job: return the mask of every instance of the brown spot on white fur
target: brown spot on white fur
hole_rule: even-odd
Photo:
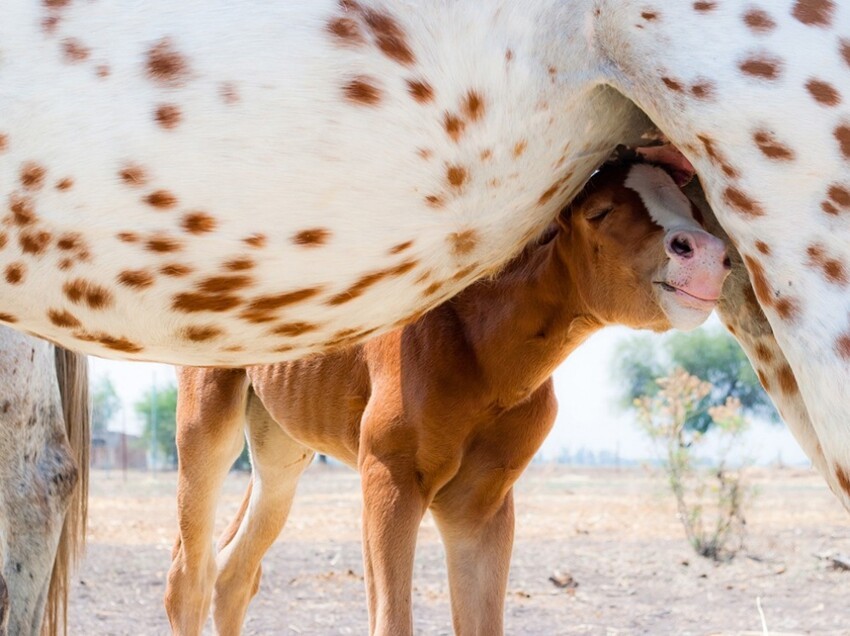
[[[707,80],[703,80],[691,86],[690,90],[692,95],[698,99],[706,100],[711,99],[714,95],[715,87],[713,83]]]
[[[484,100],[478,92],[470,90],[464,98],[463,107],[463,112],[469,121],[476,121],[483,117],[485,110]]]
[[[422,80],[407,79],[406,82],[408,91],[414,100],[422,104],[432,102],[434,97],[433,89],[430,84]]]
[[[93,309],[104,309],[112,304],[112,296],[108,289],[102,286],[82,278],[78,278],[67,282],[63,285],[63,291],[66,296],[72,303],[79,304],[84,304]]]
[[[468,179],[468,171],[464,167],[456,165],[450,165],[447,169],[446,176],[448,183],[454,188],[459,189],[465,184]]]
[[[270,335],[290,337],[298,336],[310,332],[315,331],[319,329],[319,325],[313,323],[301,322],[293,322],[291,323],[284,323],[275,326],[268,331]]]
[[[308,247],[318,247],[324,245],[328,240],[331,235],[330,229],[322,228],[313,228],[309,229],[303,230],[293,236],[292,241],[297,245]]]
[[[264,234],[256,233],[242,239],[244,243],[253,248],[257,248],[257,249],[265,247],[267,242],[267,238]]]
[[[157,122],[162,128],[169,130],[176,128],[180,123],[182,119],[182,112],[179,106],[175,104],[162,104],[157,107],[154,117]]]
[[[66,233],[60,236],[57,241],[57,248],[66,251],[75,250],[83,246],[84,243],[82,234],[75,232],[71,233]]]
[[[175,278],[182,277],[192,273],[193,269],[191,267],[177,263],[169,263],[160,267],[159,271],[162,275]]]
[[[806,82],[806,87],[810,94],[819,104],[830,107],[838,105],[841,101],[840,93],[829,83],[818,79],[811,79]]]
[[[343,304],[362,295],[370,288],[382,280],[388,277],[401,275],[412,269],[418,262],[411,260],[394,267],[369,273],[362,276],[356,281],[346,290],[333,296],[325,302],[331,306]]]
[[[698,135],[697,138],[702,143],[709,158],[715,163],[720,166],[726,176],[732,178],[736,178],[739,176],[737,170],[729,163],[721,152],[716,146],[712,139],[705,135]]]
[[[12,219],[15,224],[19,226],[26,226],[34,223],[36,219],[36,215],[31,202],[28,198],[13,194],[10,199],[10,211],[12,214]]]
[[[77,328],[81,326],[81,324],[79,320],[69,312],[65,310],[50,309],[48,312],[48,319],[56,326],[62,328]]]
[[[844,60],[847,66],[850,67],[850,39],[846,39],[842,38],[839,42],[840,53]]]
[[[160,253],[167,253],[181,250],[183,245],[181,241],[164,234],[157,234],[145,240],[145,246],[148,251]]]
[[[831,283],[839,285],[846,285],[848,281],[848,277],[845,265],[837,258],[827,256],[823,246],[817,244],[808,246],[807,251],[810,264],[814,265],[821,269],[825,278]]]
[[[777,140],[772,132],[761,130],[754,133],[753,138],[762,153],[768,158],[779,161],[789,161],[794,158],[794,154],[792,150]]]
[[[163,38],[151,47],[147,52],[146,67],[147,76],[157,83],[167,86],[179,86],[185,82],[189,74],[188,64],[184,56],[178,52],[170,38]]]
[[[444,113],[443,126],[448,136],[457,143],[463,134],[466,125],[464,121],[458,116],[448,112]]]
[[[661,80],[665,85],[669,89],[675,92],[683,92],[683,88],[682,84],[678,81],[666,76],[662,76]]]
[[[792,15],[802,23],[810,26],[825,27],[831,25],[836,4],[831,0],[797,0],[792,11]]]
[[[90,49],[77,39],[73,38],[66,38],[61,43],[64,59],[68,62],[73,64],[85,61],[90,55]]]
[[[850,477],[848,477],[848,473],[840,466],[836,466],[835,471],[837,480],[839,485],[846,494],[850,497]]]
[[[425,195],[425,201],[428,206],[435,208],[439,208],[444,205],[444,201],[442,197],[438,195],[432,195]]]
[[[785,393],[789,395],[795,394],[799,392],[799,390],[796,379],[792,370],[788,364],[783,364],[777,372],[778,382],[781,390]]]
[[[477,234],[474,230],[466,230],[462,232],[450,234],[448,238],[451,245],[453,253],[458,256],[463,256],[473,251],[477,244],[478,239]]]
[[[272,295],[267,295],[254,298],[248,304],[246,308],[240,315],[241,318],[249,322],[260,323],[270,321],[274,319],[272,312],[289,305],[296,304],[317,296],[322,291],[322,287],[313,287]]]
[[[120,284],[136,289],[144,289],[151,286],[154,282],[154,277],[148,270],[124,270],[119,274],[117,279]]]
[[[244,288],[253,284],[253,278],[243,274],[238,275],[230,275],[214,276],[208,277],[200,281],[197,285],[197,290],[206,294],[229,294]]]
[[[408,66],[413,64],[415,58],[410,48],[405,34],[394,17],[385,12],[381,12],[371,9],[361,9],[362,16],[372,33],[378,47],[386,56],[400,64]]]
[[[14,285],[23,282],[26,272],[26,266],[22,263],[12,263],[5,268],[5,278],[8,283]]]
[[[227,294],[207,294],[191,292],[176,294],[172,301],[172,308],[177,311],[188,313],[203,312],[207,311],[212,312],[222,312],[230,310],[239,305],[242,301],[240,297]]]
[[[766,11],[756,8],[751,8],[745,12],[743,18],[746,25],[754,32],[758,34],[762,34],[770,32],[776,27],[776,23]]]
[[[829,188],[827,194],[832,203],[839,207],[850,209],[850,188],[839,184],[832,184]]]
[[[413,240],[409,240],[395,245],[388,250],[388,254],[397,254],[408,249],[412,246],[414,242]]]
[[[210,326],[190,326],[185,329],[182,336],[193,342],[205,342],[214,339],[223,335],[223,331],[217,327],[209,325]]]
[[[118,337],[103,333],[90,333],[83,331],[78,331],[71,334],[78,339],[87,342],[96,342],[107,348],[117,351],[128,353],[138,353],[143,351],[143,347],[134,343],[127,339],[122,337]]]
[[[45,231],[22,232],[19,236],[19,244],[24,254],[38,255],[44,252],[49,244],[52,237],[50,233]]]
[[[187,232],[193,234],[202,234],[211,232],[215,229],[217,224],[215,219],[209,214],[202,212],[192,212],[187,214],[182,218],[181,223],[182,228]]]
[[[151,193],[145,197],[144,201],[153,207],[160,209],[169,209],[174,207],[177,203],[177,199],[175,195],[165,190],[158,190]]]
[[[761,54],[756,56],[752,56],[740,62],[739,67],[742,72],[749,76],[763,80],[773,81],[779,78],[782,68],[782,64],[781,60],[775,57]]]
[[[230,271],[243,271],[251,269],[255,266],[255,262],[251,258],[245,257],[238,257],[227,261],[223,264],[223,268]]]
[[[834,135],[839,144],[840,150],[846,159],[850,159],[850,125],[842,124],[835,128]]]
[[[730,186],[724,190],[723,198],[726,203],[741,213],[747,216],[762,216],[764,212],[763,208],[754,200],[742,191],[736,187]]]
[[[139,241],[139,237],[136,233],[132,232],[121,232],[116,235],[116,238],[122,242],[129,243],[134,243]]]
[[[377,85],[377,80],[366,76],[359,76],[346,83],[343,87],[343,92],[348,100],[355,103],[368,106],[375,106],[380,102],[382,95],[381,91]]]
[[[33,162],[23,164],[20,175],[20,180],[21,184],[25,189],[34,190],[41,188],[44,184],[46,173],[46,169],[42,166]]]
[[[128,164],[119,171],[119,176],[123,182],[131,186],[140,186],[147,183],[147,177],[144,169],[140,166],[133,164]]]
[[[336,17],[328,22],[326,29],[334,38],[335,43],[339,45],[356,46],[364,44],[365,40],[364,36],[357,21],[348,17]]]
[[[219,87],[219,96],[224,103],[230,105],[237,103],[239,100],[239,94],[235,84],[232,82],[223,82]]]

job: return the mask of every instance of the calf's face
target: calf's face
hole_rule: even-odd
[[[730,271],[725,242],[701,229],[695,208],[667,173],[659,167],[639,163],[605,167],[594,176],[582,192],[561,215],[562,235],[568,244],[564,252],[579,292],[586,304],[604,322],[662,331],[672,327],[685,330],[696,328],[707,319],[719,299],[724,281]]]

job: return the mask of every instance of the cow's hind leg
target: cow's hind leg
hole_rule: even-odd
[[[258,398],[252,394],[247,410],[248,436],[253,472],[252,483],[238,518],[225,533],[217,560],[219,573],[215,583],[214,602],[214,619],[218,633],[224,636],[239,634],[250,601],[259,589],[261,559],[280,533],[288,517],[298,480],[312,459],[313,451],[295,441],[285,433],[266,411]]]
[[[177,443],[179,463],[178,482],[178,515],[179,535],[174,549],[172,565],[168,575],[165,603],[172,629],[177,635],[196,635],[201,633],[208,613],[216,574],[213,540],[216,502],[224,479],[243,446],[244,419],[248,381],[243,370],[186,369],[179,372],[179,393],[177,415]]]

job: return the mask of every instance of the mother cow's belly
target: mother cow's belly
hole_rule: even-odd
[[[0,310],[4,321],[72,348],[100,355],[188,364],[266,363],[353,341],[437,304],[506,260],[551,219],[616,143],[641,133],[646,120],[616,92],[587,83],[585,41],[580,32],[558,34],[559,48],[541,42],[538,16],[514,8],[461,3],[451,10],[424,1],[398,15],[365,9],[357,3],[228,1],[169,3],[6,0],[0,32],[0,195],[4,201],[0,258]]]

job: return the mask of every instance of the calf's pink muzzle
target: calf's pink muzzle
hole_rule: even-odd
[[[731,265],[725,243],[718,238],[704,231],[683,229],[668,232],[665,238],[665,250],[670,260],[666,285],[669,291],[675,291],[684,304],[702,308],[715,304],[720,297],[723,284],[731,269]]]

